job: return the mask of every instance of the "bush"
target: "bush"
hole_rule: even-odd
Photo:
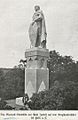
[[[76,101],[78,101],[77,97],[78,98],[77,94],[78,96],[78,86],[77,88],[78,84],[77,86],[74,82],[73,84],[71,81],[67,84],[66,82],[64,85],[59,85],[55,86],[55,84],[50,90],[44,91],[43,91],[37,94],[33,94],[32,99],[31,97],[31,102],[29,104],[30,109],[35,110],[76,110],[78,107],[78,105]]]
[[[0,103],[0,110],[4,110],[5,107],[7,103],[5,101],[1,100]]]

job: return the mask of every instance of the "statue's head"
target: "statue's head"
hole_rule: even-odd
[[[40,10],[40,6],[36,5],[34,8],[35,10],[36,11]]]

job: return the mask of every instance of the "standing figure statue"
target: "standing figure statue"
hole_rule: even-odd
[[[37,4],[34,8],[35,10],[35,14],[34,12],[32,23],[30,24],[29,31],[29,36],[31,43],[31,47],[39,47],[46,48],[46,39],[47,35],[46,30],[45,21],[43,13],[40,9],[40,8]]]

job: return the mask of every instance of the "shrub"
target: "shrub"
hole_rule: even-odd
[[[55,85],[49,90],[40,92],[40,93],[33,94],[33,97],[32,95],[31,100],[29,104],[30,109],[35,110],[76,110],[78,107],[77,102],[74,101],[78,101],[77,97],[78,93],[78,87],[77,87],[78,85],[74,83],[73,84],[70,80],[70,82],[67,83],[69,84],[65,83],[64,85],[59,85],[55,86]]]

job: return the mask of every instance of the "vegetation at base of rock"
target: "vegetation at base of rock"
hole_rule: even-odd
[[[56,84],[49,90],[45,91],[43,91],[37,94],[33,94],[32,99],[31,97],[31,102],[28,104],[30,108],[30,109],[35,110],[77,110],[78,108],[78,101],[77,103],[78,99],[78,84],[77,84],[73,82],[69,81],[68,84],[66,81],[65,83],[60,85]]]

